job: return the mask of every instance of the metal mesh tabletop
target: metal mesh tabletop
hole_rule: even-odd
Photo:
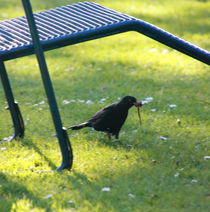
[[[181,52],[205,63],[210,65],[210,53],[207,51],[157,27],[145,21],[137,19],[133,17],[113,10],[92,2],[85,2],[61,7],[34,14],[42,46],[44,50],[48,50],[56,48],[103,37],[128,31],[136,31]],[[27,55],[35,53],[34,52],[32,41],[27,22],[26,17],[20,17],[0,22],[0,61],[4,61]]]
[[[52,42],[58,42],[76,35],[81,33],[94,31],[100,28],[105,27],[127,21],[135,20],[135,18],[107,8],[95,3],[91,2],[84,2],[71,5],[61,7],[38,13],[34,14],[41,42],[45,45],[50,44],[52,45]],[[33,46],[31,36],[29,30],[27,21],[25,16],[3,21],[0,21],[0,56],[8,55],[9,54],[13,54],[13,57],[18,57],[23,55],[21,54],[26,54],[27,49]],[[16,54],[20,53],[20,55]]]

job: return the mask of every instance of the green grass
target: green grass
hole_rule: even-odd
[[[47,52],[46,56],[64,126],[68,126],[85,120],[102,107],[115,101],[125,95],[132,95],[141,100],[150,96],[155,99],[142,109],[143,126],[139,127],[137,113],[134,108],[130,110],[128,118],[121,132],[119,142],[109,142],[103,134],[86,129],[69,133],[74,153],[74,162],[72,171],[37,173],[32,171],[47,170],[52,170],[60,165],[60,152],[54,130],[36,60],[34,56],[26,57],[6,62],[15,97],[18,101],[26,124],[26,134],[24,139],[0,144],[0,211],[5,212],[39,211],[124,212],[154,211],[161,212],[177,212],[188,211],[192,212],[209,211],[210,191],[210,160],[203,157],[210,155],[209,147],[210,141],[210,103],[209,66],[195,60],[135,32],[130,32]],[[120,0],[110,1],[102,0],[97,2],[112,8],[146,20],[206,49],[210,50],[210,19],[210,1],[186,0],[171,1],[167,0]],[[0,87],[0,141],[13,133],[9,112],[4,110],[6,102],[1,84]],[[23,15],[20,1],[14,1],[0,0],[0,20]],[[65,1],[37,0],[33,2],[35,12],[79,1]],[[95,104],[84,104],[77,101],[70,104],[63,104],[63,100],[73,100],[91,100]],[[104,97],[108,99],[103,103],[97,102]],[[176,108],[170,108],[169,104],[177,104]],[[159,136],[164,136],[168,140],[161,140]],[[41,100],[46,102],[35,107]],[[102,191],[107,186],[111,191]],[[181,119],[181,125],[177,124],[177,119]],[[155,108],[155,112],[150,111]]]

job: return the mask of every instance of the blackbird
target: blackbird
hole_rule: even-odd
[[[136,98],[132,96],[126,96],[117,102],[107,106],[104,108],[95,113],[89,120],[80,124],[66,128],[68,129],[75,130],[79,130],[86,127],[91,127],[98,131],[106,132],[110,140],[111,136],[115,136],[116,139],[118,139],[120,130],[126,119],[128,114],[128,111],[133,105],[137,107],[141,107],[142,106],[142,102],[137,102]]]

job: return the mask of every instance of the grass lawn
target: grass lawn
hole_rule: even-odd
[[[114,212],[145,212],[149,211],[162,212],[205,212],[210,211],[210,159],[205,156],[210,156],[210,83],[210,68],[206,65],[135,32],[121,34],[46,52],[46,56],[64,126],[69,126],[84,121],[102,107],[116,101],[120,97],[127,95],[134,95],[139,101],[151,96],[154,100],[142,108],[143,126],[139,126],[136,108],[131,109],[127,120],[120,133],[120,141],[111,142],[101,133],[86,129],[79,131],[69,132],[74,154],[74,162],[72,171],[38,173],[33,171],[46,170],[53,170],[60,165],[60,152],[53,125],[36,60],[34,56],[25,57],[6,62],[15,97],[18,101],[25,121],[26,129],[25,139],[0,143],[0,212],[49,211]],[[145,20],[210,51],[210,1],[188,0],[116,0],[112,1],[104,0],[95,0],[100,4]],[[3,108],[7,105],[4,95],[3,89],[0,83],[0,141],[12,134],[13,130],[9,112]],[[13,0],[0,0],[0,20],[11,18],[23,15],[21,1]],[[77,2],[72,0],[33,0],[34,11],[39,11]]]

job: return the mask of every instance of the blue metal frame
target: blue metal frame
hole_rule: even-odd
[[[41,41],[42,46],[44,51],[75,44],[112,35],[121,33],[129,31],[135,31],[145,35],[159,42],[179,51],[200,61],[206,64],[210,65],[210,52],[207,51],[182,39],[155,26],[147,22],[140,20],[130,20],[132,21],[127,21],[119,23],[111,24],[107,26],[103,26],[97,29],[91,29],[84,32],[80,32],[70,35],[61,36],[57,38],[51,40]],[[34,54],[34,48],[32,44],[27,46],[19,47],[12,51],[4,52],[1,57],[0,60],[4,61],[32,54]]]
[[[29,0],[22,0],[22,2],[25,12],[29,26],[34,46],[34,50],[38,61],[41,74],[45,90],[48,100],[49,105],[57,135],[59,142],[62,155],[62,161],[61,165],[57,170],[59,171],[65,169],[70,169],[72,166],[73,158],[73,154],[70,142],[66,131],[62,126],[62,124],[57,104],[54,93],[52,84],[48,70],[46,62],[41,43],[40,42],[38,33],[33,15],[32,8]]]
[[[14,124],[14,135],[9,137],[8,140],[17,139],[15,138],[20,138],[24,137],[24,130],[25,130],[24,126],[24,122],[19,108],[18,104],[14,99],[11,86],[9,80],[6,70],[5,64],[2,62],[0,62],[0,75],[3,87],[5,91],[5,95],[8,103],[8,107],[7,108],[10,112],[12,120]]]

